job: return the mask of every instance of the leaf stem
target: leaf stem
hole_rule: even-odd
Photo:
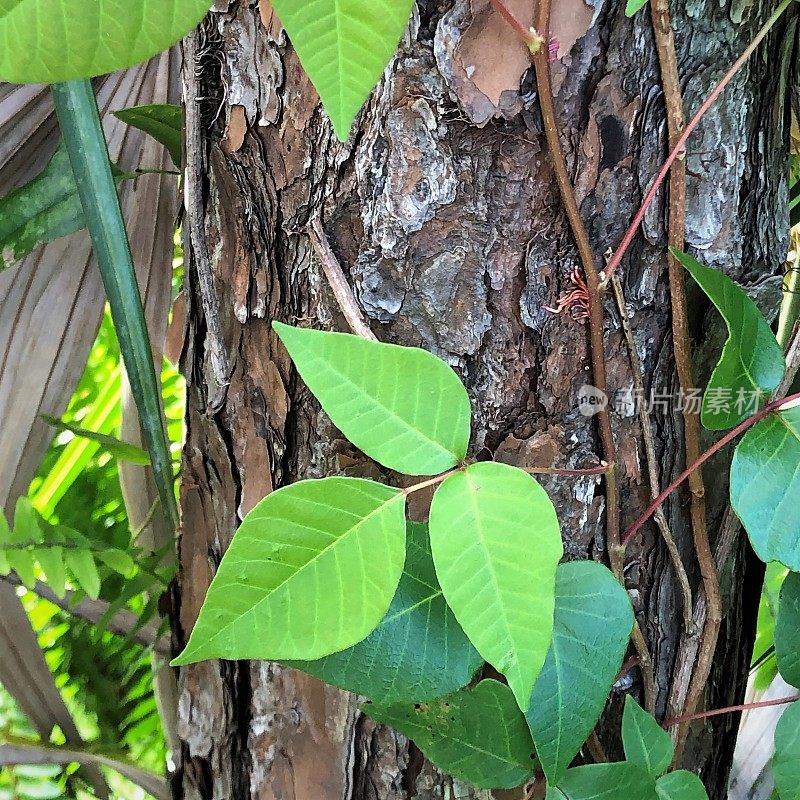
[[[617,268],[628,249],[650,205],[653,201],[671,166],[676,159],[684,155],[684,147],[690,135],[739,70],[744,65],[763,39],[769,32],[784,12],[796,0],[783,0],[770,16],[751,42],[733,64],[720,82],[709,95],[692,118],[675,144],[646,195],[639,210],[634,218],[616,251],[608,262],[603,278],[602,289],[607,287],[610,277]]]
[[[163,414],[160,392],[142,304],[126,230],[113,177],[96,99],[90,80],[77,80],[52,85],[52,92],[64,142],[69,156],[98,264],[111,310],[112,317],[139,414],[145,442],[150,455],[154,479],[168,518],[176,530],[178,523],[178,512],[173,486],[172,463]]]
[[[662,723],[662,727],[670,727],[678,724],[682,724],[696,720],[725,714],[781,705],[788,704],[800,700],[800,694],[791,696],[769,700],[748,703],[710,710],[708,711],[685,715],[666,720]]]
[[[691,464],[667,486],[645,511],[625,532],[621,541],[624,547],[665,501],[673,491],[679,487],[690,475],[716,453],[748,429],[764,419],[772,413],[790,404],[800,402],[800,392],[782,399],[777,399],[768,403],[758,412],[742,422],[726,434],[700,456],[701,457]]]

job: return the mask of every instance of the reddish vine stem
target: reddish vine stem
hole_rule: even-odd
[[[540,0],[536,15],[535,29],[527,31],[502,0],[492,0],[494,7],[520,36],[528,48],[535,69],[540,106],[550,158],[561,197],[584,271],[589,297],[588,308],[590,355],[595,386],[601,391],[607,393],[605,354],[603,337],[604,323],[600,279],[588,235],[578,208],[559,135],[550,75],[549,48],[533,45],[535,41],[550,42],[550,22],[551,0]],[[616,476],[616,451],[609,408],[605,408],[597,416],[603,460],[609,465],[605,474],[606,524],[606,540],[611,568],[618,580],[624,585],[623,563],[624,553],[620,540],[619,497]],[[654,711],[655,697],[655,685],[651,658],[644,635],[637,621],[632,632],[632,640],[640,660],[640,668],[643,679],[645,704],[649,712]]]
[[[718,576],[708,534],[703,473],[698,469],[689,476],[691,525],[694,546],[707,599],[706,622],[699,634],[701,638],[698,655],[688,688],[684,710],[689,715],[695,711],[702,695],[711,669],[722,617],[722,604]],[[675,153],[681,153],[681,138],[685,133],[685,122],[673,26],[668,0],[650,0],[651,15],[665,101],[669,146]],[[695,385],[689,328],[684,269],[670,252],[668,263],[674,355],[679,385],[684,391],[691,390]],[[684,157],[677,157],[669,174],[668,244],[682,250],[684,246],[686,195],[686,166]],[[702,451],[699,414],[688,405],[683,411],[686,464],[698,461]],[[680,763],[688,729],[688,725],[681,725],[677,733],[674,764]],[[687,626],[684,636],[699,635]],[[691,620],[691,603],[688,612]]]
[[[686,142],[705,114],[721,94],[739,70],[746,62],[783,13],[796,0],[783,0],[725,75],[720,82],[709,95],[689,122],[676,142],[644,199],[640,208],[617,249],[608,262],[601,287],[604,291],[607,287],[610,276],[617,268],[632,242],[643,219],[673,163],[682,153]]]
[[[670,495],[676,489],[696,470],[712,456],[751,427],[764,419],[772,413],[792,403],[800,403],[800,392],[781,399],[776,399],[766,404],[761,410],[745,420],[726,434],[701,455],[699,459],[691,464],[668,486],[661,493],[650,505],[640,517],[627,529],[622,538],[622,546],[626,545]]]
[[[800,700],[800,694],[786,697],[731,706],[726,707],[693,714],[688,714],[666,720],[662,724],[664,728],[676,725],[682,725],[692,721],[720,715],[787,704]]]

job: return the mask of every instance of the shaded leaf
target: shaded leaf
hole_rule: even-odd
[[[407,26],[413,0],[295,0],[273,0],[272,4],[288,34],[304,68],[317,89],[339,139],[346,140],[353,120],[374,87],[394,52]]]
[[[185,664],[212,658],[285,660],[319,658],[357,644],[376,628],[388,609],[401,576],[405,555],[404,495],[399,490],[366,480],[334,477],[304,481],[275,491],[257,504],[243,520],[215,575],[185,651],[172,663]]]
[[[0,576],[5,576],[10,572],[11,567],[5,554],[4,545],[10,544],[12,540],[12,533],[2,509],[0,507]]]
[[[133,559],[129,554],[122,550],[114,548],[110,548],[99,552],[97,557],[111,569],[124,576],[128,576],[132,574],[137,567]]]
[[[794,702],[787,707],[781,716],[777,724],[774,737],[775,751],[772,764],[772,768],[775,785],[781,800],[800,800],[800,702]]]
[[[556,572],[555,605],[553,640],[544,665],[535,684],[526,715],[543,769],[550,783],[557,783],[597,723],[624,658],[634,620],[632,608],[627,593],[607,568],[594,561],[573,561],[559,566]]]
[[[54,83],[104,74],[142,62],[172,45],[195,27],[211,6],[209,0],[96,0],[90,4],[81,0],[0,0],[0,80],[16,83]]]
[[[730,470],[730,492],[731,504],[746,530],[756,554],[765,562],[777,561],[794,571],[800,571],[800,516],[796,512],[797,499],[800,495],[800,404],[770,415],[747,431],[736,448]]]
[[[132,107],[113,112],[115,116],[122,121],[147,133],[166,147],[175,166],[181,167],[182,161],[182,144],[183,114],[181,106],[173,104],[158,104]]]
[[[794,686],[800,686],[800,575],[791,571],[786,577],[781,589],[775,631],[775,646],[778,668],[785,681]]]
[[[100,592],[101,580],[92,553],[84,549],[71,549],[67,548],[64,552],[65,561],[77,583],[91,599],[97,600]]]
[[[785,371],[784,355],[769,325],[751,298],[733,281],[722,272],[705,266],[690,256],[674,248],[669,249],[689,272],[723,317],[727,326],[729,334],[719,361],[712,374],[703,398],[701,420],[705,428],[712,430],[723,430],[733,427],[757,411],[777,388]]]
[[[660,777],[656,782],[656,791],[660,800],[708,800],[708,795],[702,782],[698,776],[686,770],[678,770]]]
[[[333,422],[347,438],[367,455],[387,467],[409,475],[438,474],[454,466],[465,457],[469,440],[471,408],[467,393],[455,372],[441,360],[424,350],[370,341],[354,335],[296,328],[275,322],[274,326],[304,380]]]
[[[544,489],[529,475],[514,467],[492,462],[472,464],[447,478],[435,492],[430,511],[430,540],[436,571],[446,599],[460,625],[482,656],[506,677],[520,707],[528,709],[532,689],[549,649],[553,630],[556,567],[563,553],[558,521],[553,505]]]
[[[390,725],[412,740],[439,769],[479,788],[510,788],[520,785],[532,776],[535,763],[532,741],[524,719],[509,688],[493,680],[483,680],[475,687],[426,703],[388,705],[366,704],[361,708],[379,723]]]
[[[626,695],[622,726],[622,735],[624,750],[628,761],[642,767],[655,779],[669,767],[674,750],[671,738],[652,716],[642,709],[631,695]]]
[[[558,784],[559,791],[569,800],[645,800],[658,800],[654,780],[643,768],[628,762],[596,764],[581,766],[568,770]]]
[[[378,627],[364,640],[353,647],[317,661],[285,662],[332,685],[367,697],[380,704],[426,700],[450,694],[468,683],[484,661],[462,631],[446,604],[434,570],[426,525],[409,521],[407,529],[407,553],[404,571],[388,612]]]
[[[0,268],[13,266],[16,262],[30,253],[38,244],[55,240],[85,227],[85,221],[72,170],[65,150],[62,144],[56,151],[46,168],[33,180],[0,199],[0,249],[2,256]]]

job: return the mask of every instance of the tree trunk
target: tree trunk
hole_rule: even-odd
[[[469,389],[474,411],[472,454],[517,464],[581,468],[597,464],[599,449],[595,420],[578,413],[577,390],[592,380],[585,323],[545,311],[566,290],[577,256],[549,162],[535,87],[525,52],[484,0],[420,0],[405,39],[346,145],[336,142],[314,91],[266,1],[222,0],[187,44],[187,257],[188,319],[183,360],[188,381],[188,435],[183,461],[180,575],[172,600],[176,647],[190,631],[213,573],[242,516],[271,489],[302,478],[347,473],[398,481],[349,446],[303,386],[269,325],[273,319],[347,330],[309,242],[306,225],[317,213],[378,339],[426,348],[453,364]],[[176,797],[275,800],[396,800],[485,796],[440,775],[407,740],[361,716],[355,698],[274,664],[210,662],[182,669]],[[559,125],[580,208],[598,260],[617,244],[666,154],[665,109],[648,10],[626,20],[621,2],[558,0],[552,27],[560,48],[552,67]],[[787,115],[783,103],[794,39],[794,21],[770,38],[709,114],[687,148],[687,248],[776,304],[788,233],[784,176]],[[648,387],[675,394],[662,192],[620,270]],[[732,5],[678,0],[673,9],[686,111],[695,110],[772,8],[766,0]],[[681,601],[673,570],[655,528],[649,524],[627,554],[626,582],[655,660],[659,716],[666,714],[681,633]],[[726,616],[705,704],[725,705],[743,695],[760,582],[746,545],[740,540],[722,573]],[[603,481],[583,477],[542,481],[559,509],[567,557],[606,560]],[[623,526],[634,520],[650,499],[641,431],[635,414],[613,413],[619,456]],[[701,772],[713,799],[723,796],[735,735],[734,718],[720,718],[692,729],[684,762]],[[682,421],[674,405],[652,411],[662,486],[684,466]],[[611,394],[632,388],[632,373],[618,314],[608,297],[605,350]],[[666,509],[697,598],[700,584],[688,517],[688,495],[678,492]],[[721,342],[720,322],[697,297],[692,306],[698,353]],[[711,535],[718,529],[726,495],[723,460],[706,472]],[[610,757],[618,754],[619,693],[600,733]],[[531,15],[530,2],[516,0],[519,16]],[[427,509],[420,499],[410,512],[423,519]],[[635,669],[623,688],[639,691]],[[227,362],[229,380],[217,380]]]

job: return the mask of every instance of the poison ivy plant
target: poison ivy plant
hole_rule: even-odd
[[[280,0],[273,0],[272,4],[286,30],[306,72],[317,89],[339,139],[346,140],[353,120],[374,87],[393,54],[408,23],[413,0]]]
[[[179,665],[211,658],[284,660],[317,659],[352,646],[371,633],[385,616],[399,582],[405,557],[405,496],[401,491],[371,481],[353,478],[328,478],[297,483],[271,493],[249,513],[238,530],[215,575],[185,651],[172,663]]]
[[[369,341],[353,335],[295,328],[276,322],[274,326],[304,380],[335,424],[349,440],[369,456],[385,466],[408,475],[430,475],[440,473],[458,464],[465,456],[469,440],[471,408],[468,396],[456,373],[442,361],[424,350]]]
[[[795,511],[800,489],[800,404],[772,414],[748,430],[736,448],[730,471],[730,496],[732,505],[747,532],[755,552],[763,561],[777,561],[794,571],[800,571],[800,519]]]
[[[114,116],[129,125],[144,131],[166,147],[175,166],[180,168],[182,164],[182,144],[183,112],[181,106],[169,104],[152,105],[131,107],[114,112]]]
[[[659,726],[655,719],[638,705],[634,698],[628,695],[625,699],[622,728],[622,736],[624,749],[628,762],[643,768],[655,779],[669,767],[673,755],[674,748],[669,734]]]
[[[210,0],[98,0],[88,3],[83,0],[0,0],[0,80],[15,83],[53,83],[96,76],[140,63],[175,43],[196,26],[211,6]]]
[[[551,784],[557,783],[595,726],[604,708],[609,692],[622,664],[634,620],[632,608],[627,593],[609,570],[596,562],[576,561],[559,565],[556,574],[554,627],[552,643],[544,665],[534,686],[526,716],[544,772]]]
[[[567,770],[556,787],[548,788],[547,800],[621,800],[658,800],[655,781],[641,766],[627,762],[585,765]]]
[[[426,525],[410,521],[407,526],[407,553],[404,571],[388,612],[380,624],[366,639],[349,649],[312,662],[286,662],[291,666],[301,669],[334,686],[363,695],[380,704],[428,700],[449,694],[467,685],[484,661],[461,629],[445,601],[434,570]]]
[[[482,656],[506,677],[521,709],[527,710],[534,683],[547,655],[552,635],[555,598],[555,571],[563,552],[558,520],[551,501],[537,481],[519,469],[498,463],[485,462],[472,465],[448,477],[435,492],[430,511],[430,533],[433,558],[444,595],[456,618]]]
[[[794,686],[800,686],[800,574],[791,571],[787,576],[781,588],[775,630],[775,646],[778,668],[785,681]]]
[[[774,741],[775,751],[772,764],[772,770],[776,788],[781,800],[800,800],[800,702],[794,702],[786,708],[778,722],[775,730]]]
[[[367,704],[361,708],[379,723],[390,725],[412,740],[434,764],[447,773],[480,788],[513,788],[523,783],[533,775],[535,760],[533,744],[524,719],[509,688],[493,680],[483,680],[476,687],[426,703],[389,705]]]
[[[660,800],[708,800],[708,795],[702,782],[698,776],[686,770],[678,770],[662,776],[656,782],[656,791]]]
[[[733,281],[720,271],[705,266],[690,256],[672,247],[671,252],[689,272],[723,317],[728,328],[729,334],[720,359],[711,376],[703,398],[701,417],[702,425],[711,430],[723,430],[733,427],[757,411],[772,394],[782,379],[786,367],[783,353],[769,325],[750,297]]]

